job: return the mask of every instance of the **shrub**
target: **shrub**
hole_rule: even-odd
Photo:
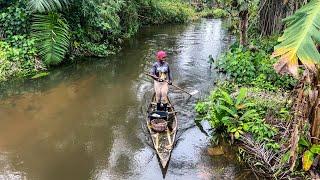
[[[89,56],[104,57],[111,54],[115,54],[113,53],[117,50],[111,45],[103,44],[88,42],[85,41],[78,45],[78,49],[77,49],[80,53],[79,55]]]
[[[255,79],[256,75],[256,68],[254,65],[254,58],[253,54],[249,51],[245,51],[244,52],[242,48],[233,48],[235,49],[231,49],[231,51],[227,52],[223,57],[218,60],[218,65],[217,63],[218,68],[223,69],[229,76],[235,80],[235,82],[242,84],[250,83],[251,82]]]
[[[7,77],[12,76],[18,72],[21,69],[17,68],[16,63],[12,62],[8,60],[8,52],[12,52],[14,51],[13,49],[9,49],[8,45],[5,43],[0,41],[0,81],[7,80]]]
[[[12,6],[5,8],[2,11],[0,7],[0,38],[1,36],[5,38],[15,35],[22,34],[26,34],[29,32],[30,26],[30,20],[31,14],[26,8],[25,4],[19,1]]]
[[[37,70],[35,66],[35,60],[37,53],[37,51],[35,47],[35,39],[31,38],[27,38],[26,36],[16,35],[9,38],[8,42],[0,41],[0,53],[1,51],[0,58],[1,63],[0,72],[0,80],[6,80],[8,77],[13,76],[28,76],[34,74]]]
[[[227,17],[228,14],[227,11],[224,10],[219,8],[213,9],[206,8],[199,13],[199,14],[201,17],[210,18],[223,18]]]
[[[268,147],[275,149],[279,149],[279,145],[271,139],[276,135],[278,130],[265,122],[263,118],[264,113],[260,109],[256,107],[255,101],[247,97],[248,89],[242,88],[236,93],[231,94],[226,91],[222,88],[217,88],[219,89],[214,90],[206,101],[197,103],[195,109],[199,116],[204,120],[208,120],[212,127],[225,133],[229,134],[236,139],[239,139],[242,134],[247,133],[251,134],[258,142],[262,142],[266,143]]]
[[[195,14],[195,10],[189,5],[180,1],[151,1],[141,7],[139,14],[144,17],[142,23],[145,24],[155,24],[174,23],[181,23],[186,22],[192,18]]]
[[[293,88],[296,82],[295,79],[287,75],[282,76],[276,73],[274,69],[273,70],[273,65],[276,61],[276,59],[270,57],[269,53],[271,50],[269,41],[260,41],[259,47],[254,45],[255,49],[242,48],[237,46],[237,43],[231,46],[230,50],[221,57],[217,62],[217,67],[221,70],[225,72],[237,83],[244,85],[252,85],[269,90],[273,91],[277,88],[287,89],[288,90]]]

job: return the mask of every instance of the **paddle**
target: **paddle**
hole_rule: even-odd
[[[195,90],[190,93],[179,87],[173,84],[171,84],[172,86],[182,91],[183,92],[187,93],[188,95],[192,96],[198,93],[200,91],[196,90]],[[147,73],[145,73],[146,75],[151,77],[155,79],[158,79],[158,77],[154,75]],[[168,83],[170,82],[167,80],[163,80]]]

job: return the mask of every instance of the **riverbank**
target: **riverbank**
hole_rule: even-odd
[[[237,35],[239,43],[235,43],[223,57],[217,60],[210,57],[208,61],[216,63],[217,70],[227,75],[227,81],[220,83],[206,100],[198,103],[196,107],[200,120],[208,120],[214,130],[212,134],[218,134],[228,139],[232,143],[237,143],[241,159],[249,165],[256,176],[269,179],[320,179],[319,163],[320,153],[320,128],[319,104],[320,100],[319,91],[319,64],[320,54],[319,39],[313,40],[315,24],[319,24],[319,12],[316,5],[320,3],[319,0],[305,2],[299,1],[282,2],[270,1],[233,1],[220,4],[233,14],[228,20],[231,25],[231,31]],[[279,36],[273,40],[272,36]]]
[[[99,2],[89,1],[84,3],[56,1],[57,4],[41,4],[41,2],[28,3],[28,1],[20,0],[22,1],[1,2],[0,19],[0,82],[10,78],[31,77],[37,78],[46,75],[48,70],[77,60],[79,56],[104,57],[117,53],[121,49],[123,41],[129,38],[136,33],[140,26],[169,23],[184,23],[195,17],[195,12],[194,8],[187,4],[177,0],[171,1],[167,0],[159,1],[118,1]]]
[[[277,74],[273,68],[276,59],[270,57],[274,46],[277,42],[277,37],[271,37],[257,40],[251,40],[251,47],[241,47],[236,43],[221,57],[214,62],[215,71],[222,72],[227,75],[226,81],[219,82],[217,86],[205,100],[198,102],[195,108],[198,114],[197,121],[208,121],[213,129],[212,133],[213,141],[218,145],[217,137],[221,137],[238,146],[238,154],[242,162],[246,163],[258,177],[273,178],[277,179],[288,178],[310,178],[310,174],[304,171],[305,167],[306,159],[300,160],[304,155],[305,151],[312,147],[313,153],[317,153],[317,145],[313,145],[308,142],[308,127],[301,131],[299,143],[300,150],[296,156],[297,166],[292,166],[290,161],[291,149],[291,143],[298,137],[294,134],[295,128],[294,109],[296,105],[293,103],[295,98],[292,93],[298,81],[287,75],[283,76]]]

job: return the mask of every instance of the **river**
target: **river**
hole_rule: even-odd
[[[207,149],[210,145],[210,138],[197,127],[194,122],[195,117],[194,108],[196,101],[207,96],[215,81],[220,78],[219,74],[209,68],[208,56],[217,57],[227,46],[231,42],[230,38],[222,27],[222,20],[204,19],[185,25],[168,25],[154,26],[142,28],[136,36],[125,42],[124,47],[118,54],[103,59],[83,58],[76,64],[70,65],[53,70],[48,76],[39,79],[10,81],[1,85],[0,93],[0,179],[62,180],[113,179],[220,179],[235,179],[244,171],[234,158],[233,150],[221,156],[208,156]],[[159,163],[151,144],[149,136],[144,125],[147,105],[150,100],[152,92],[152,81],[143,74],[149,69],[153,61],[155,52],[161,49],[168,52],[168,59],[173,73],[174,83],[189,91],[196,90],[200,91],[196,96],[188,100],[186,95],[171,87],[169,96],[178,112],[179,127],[178,138],[167,169],[161,170]],[[209,130],[208,124],[203,123],[204,130]]]

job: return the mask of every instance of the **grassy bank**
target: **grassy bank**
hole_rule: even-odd
[[[218,8],[204,8],[202,11],[198,12],[198,16],[205,18],[224,18],[228,16],[229,14],[225,10]]]
[[[162,1],[150,0],[106,1],[82,1],[62,0],[51,3],[47,3],[38,1],[17,0],[0,2],[0,44],[0,81],[6,80],[13,77],[20,77],[33,76],[50,68],[75,60],[77,56],[89,56],[104,57],[117,52],[121,47],[122,42],[136,33],[139,28],[143,25],[171,23],[185,23],[195,16],[194,8],[178,0],[160,0]]]

